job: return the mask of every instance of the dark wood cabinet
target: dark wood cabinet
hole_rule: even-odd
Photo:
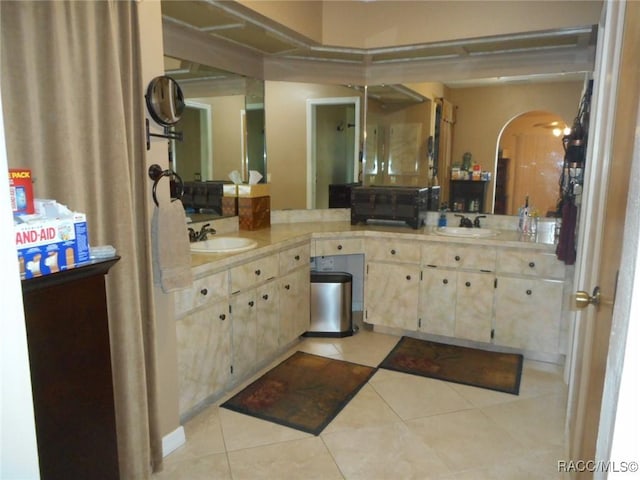
[[[450,188],[450,201],[452,211],[458,212],[481,213],[485,213],[485,200],[488,181],[462,180],[452,180]]]
[[[92,479],[119,479],[119,470],[108,319],[104,276],[120,257],[111,259],[44,276],[22,281],[23,298],[28,346],[40,471],[41,479],[79,480]]]

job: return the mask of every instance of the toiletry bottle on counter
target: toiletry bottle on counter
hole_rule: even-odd
[[[438,221],[438,227],[445,227],[447,226],[447,222],[446,211],[447,211],[446,207],[441,207],[440,211],[440,215]]]

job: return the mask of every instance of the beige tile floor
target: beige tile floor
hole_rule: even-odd
[[[564,416],[567,390],[558,368],[537,362],[525,361],[519,397],[507,394],[384,370],[377,371],[371,379],[318,437],[217,407],[226,397],[185,424],[187,443],[165,458],[164,471],[155,475],[153,480],[246,479],[367,479],[432,479],[447,480],[544,479],[563,478],[557,472],[557,461],[564,458]],[[274,363],[278,363],[294,351],[299,350],[377,367],[397,341],[397,337],[361,330],[356,335],[342,339],[306,339]]]

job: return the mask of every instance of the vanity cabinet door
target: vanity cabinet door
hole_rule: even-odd
[[[257,358],[258,362],[264,361],[277,351],[279,344],[280,327],[279,322],[280,317],[279,312],[278,283],[274,280],[263,285],[257,288],[256,302],[257,304],[257,321],[256,326],[257,332]]]
[[[280,346],[285,345],[296,339],[309,329],[310,321],[310,276],[309,267],[299,269],[282,277],[278,280],[279,288],[280,320]]]
[[[276,277],[278,275],[279,261],[278,254],[268,256],[236,266],[230,269],[230,274],[231,292],[235,293],[255,286],[266,281]]]
[[[229,286],[228,277],[228,271],[224,270],[201,278],[195,279],[191,287],[177,291],[174,295],[174,309],[175,313],[178,318],[189,311],[202,306],[222,300],[227,298]]]
[[[367,239],[365,251],[368,261],[386,261],[398,263],[410,263],[419,264],[421,257],[421,245],[419,242],[405,241],[394,239]]]
[[[494,285],[495,278],[493,274],[470,272],[458,272],[457,282],[456,303],[455,309],[456,313],[454,335],[458,338],[490,343],[493,320]]]
[[[256,289],[250,289],[250,290],[236,294],[231,297],[232,329],[232,383],[235,383],[246,376],[256,364],[257,356],[257,312],[258,306]]]
[[[335,238],[331,239],[318,239],[314,241],[314,256],[342,255],[351,254],[362,254],[364,250],[364,244],[363,239],[359,238],[340,239]]]
[[[419,323],[419,330],[426,333],[453,337],[455,333],[455,324],[457,288],[457,280],[458,272],[454,270],[426,268],[422,272],[422,283],[420,292]]]
[[[495,310],[495,325],[494,342],[499,345],[513,347],[538,352],[559,353],[560,326],[562,316],[563,282],[552,280],[529,278],[515,278],[503,276],[498,276],[497,281]]]
[[[222,393],[225,389],[230,377],[231,361],[231,325],[228,302],[224,300],[213,304],[206,308],[195,311],[176,322],[177,345],[179,380],[179,410],[181,415],[187,413],[213,395]]]
[[[288,249],[279,253],[279,274],[283,275],[300,267],[308,266],[310,262],[310,246],[307,242],[306,244]]]
[[[370,324],[381,325],[415,331],[418,323],[418,302],[420,287],[420,268],[416,265],[371,262],[367,264],[365,286],[365,321]]]
[[[496,251],[495,247],[483,246],[478,246],[463,244],[454,244],[439,242],[429,242],[422,245],[422,265],[430,267],[439,267],[474,270],[490,272],[496,270]]]

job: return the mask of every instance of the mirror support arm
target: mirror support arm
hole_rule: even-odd
[[[150,150],[150,138],[155,137],[171,139],[181,141],[183,140],[183,132],[175,132],[170,130],[170,127],[164,126],[164,134],[150,133],[149,118],[145,119],[146,129],[146,144],[147,150]]]

